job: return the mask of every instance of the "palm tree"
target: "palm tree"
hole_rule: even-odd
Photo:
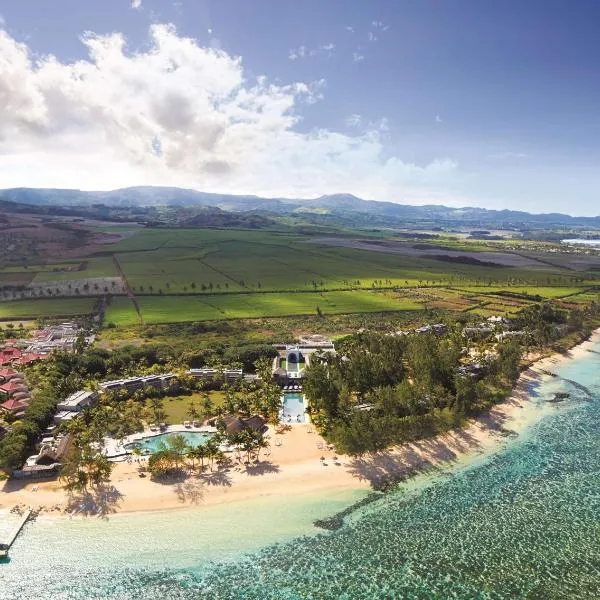
[[[201,469],[203,472],[204,468],[204,460],[207,456],[207,447],[203,444],[199,444],[195,449],[194,451],[195,457],[199,459],[201,462]]]
[[[200,414],[196,407],[196,405],[194,399],[192,398],[186,413],[190,420],[195,421],[199,418]]]
[[[205,444],[207,458],[209,458],[211,470],[213,469],[214,460],[221,454],[218,441],[214,438],[209,438]]]
[[[261,436],[261,437],[257,439],[255,443],[256,451],[256,457],[258,461],[261,449],[266,449],[270,448],[270,444],[268,440]]]

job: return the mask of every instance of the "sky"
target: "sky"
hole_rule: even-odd
[[[600,37],[600,3],[595,0],[503,0],[499,2],[473,0],[21,0],[0,0],[0,187],[47,187],[104,190],[136,185],[170,185],[211,192],[311,199],[325,194],[350,193],[363,198],[411,204],[438,204],[588,215],[600,214]]]

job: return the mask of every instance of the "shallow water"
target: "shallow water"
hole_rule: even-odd
[[[317,497],[260,499],[240,507],[231,505],[185,512],[111,517],[108,523],[97,521],[60,521],[48,518],[29,525],[11,552],[11,562],[0,566],[0,598],[208,598],[270,599],[507,598],[599,598],[600,578],[600,354],[589,352],[585,357],[556,369],[564,379],[548,379],[536,391],[544,417],[518,438],[490,457],[478,457],[452,474],[449,469],[439,475],[420,478],[355,513],[341,530],[315,536],[309,520],[339,510],[350,498]],[[569,392],[572,398],[559,404],[542,403],[560,389]],[[268,546],[277,539],[285,543]],[[303,532],[311,535],[292,539]]]

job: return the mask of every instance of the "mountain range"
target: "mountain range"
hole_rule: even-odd
[[[0,201],[46,207],[75,208],[152,208],[163,207],[192,209],[197,208],[211,208],[232,213],[249,213],[279,220],[283,217],[300,222],[331,226],[409,226],[450,227],[459,225],[476,228],[506,228],[523,230],[539,228],[600,228],[600,217],[576,217],[560,213],[534,214],[521,211],[487,209],[471,207],[455,208],[438,205],[417,206],[380,201],[365,200],[349,194],[327,195],[314,199],[265,198],[260,196],[216,194],[175,187],[131,187],[109,191],[83,191],[68,189],[47,189],[19,188],[0,190]]]

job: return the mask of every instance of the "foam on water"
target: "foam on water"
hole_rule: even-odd
[[[460,468],[453,475],[431,476],[389,494],[355,514],[342,529],[325,534],[307,536],[275,545],[245,555],[210,552],[221,530],[230,532],[225,547],[238,539],[241,550],[252,550],[247,540],[256,536],[255,548],[270,542],[264,539],[264,527],[277,529],[277,520],[257,504],[246,505],[247,523],[234,528],[225,513],[210,537],[194,539],[193,534],[180,537],[163,523],[193,523],[181,513],[142,516],[149,520],[145,529],[139,517],[112,517],[109,523],[95,522],[80,530],[81,544],[91,543],[93,560],[81,559],[71,548],[81,546],[70,522],[49,520],[47,535],[41,535],[42,521],[33,524],[15,546],[11,563],[0,567],[0,598],[203,598],[268,599],[507,598],[599,598],[600,583],[600,355],[591,352],[583,359],[566,364],[558,370],[563,378],[546,381],[536,392],[546,399],[559,389],[571,392],[571,398],[562,403],[544,406],[544,418],[501,451]],[[129,531],[129,552],[110,551],[120,525]],[[209,522],[212,516],[203,509],[194,517]],[[51,543],[52,535],[62,540],[58,547]]]

